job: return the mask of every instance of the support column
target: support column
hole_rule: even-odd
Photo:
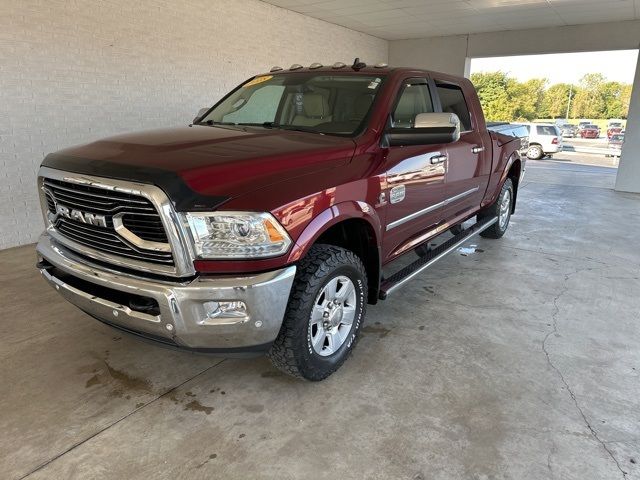
[[[640,193],[640,50],[639,52],[629,110],[625,132],[625,138],[622,150],[616,181],[615,190],[625,192]]]

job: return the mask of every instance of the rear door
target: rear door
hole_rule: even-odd
[[[387,148],[385,162],[387,187],[383,193],[387,204],[386,222],[384,242],[384,259],[406,252],[421,234],[437,226],[442,217],[442,201],[444,194],[444,183],[446,167],[446,145],[417,145],[415,146],[392,146]],[[394,128],[412,128],[417,114],[434,112],[434,105],[429,81],[425,78],[406,78],[402,83],[398,90],[391,116],[391,123]]]
[[[470,104],[470,99],[466,98],[462,86],[454,81],[443,81],[436,78],[435,82],[441,108],[443,112],[454,113],[459,117],[461,124],[461,133],[459,141],[447,145],[447,169],[445,183],[445,204],[443,214],[443,220],[450,221],[457,217],[467,214],[472,210],[478,208],[485,193],[491,171],[491,145],[489,135],[483,125],[476,125],[473,109],[481,107]]]

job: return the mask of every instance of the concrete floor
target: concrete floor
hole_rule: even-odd
[[[544,161],[531,163],[508,234],[501,240],[474,240],[383,303],[370,308],[360,344],[342,370],[323,383],[303,383],[278,374],[265,359],[223,360],[169,351],[125,337],[99,324],[61,300],[35,272],[33,246],[0,251],[0,280],[4,301],[0,322],[0,386],[0,470],[2,478],[227,479],[523,479],[640,479],[640,196],[610,191],[616,171]]]

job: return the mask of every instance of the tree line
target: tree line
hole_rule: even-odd
[[[572,118],[595,119],[626,119],[629,107],[632,85],[607,80],[605,76],[599,73],[590,73],[583,76],[577,85],[562,83],[550,85],[547,79],[532,79],[521,82],[501,71],[471,74],[471,79],[477,90],[487,121],[530,121],[536,119]]]

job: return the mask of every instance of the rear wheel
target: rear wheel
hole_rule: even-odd
[[[323,380],[339,368],[346,359],[355,345],[366,312],[367,284],[366,271],[360,259],[351,251],[331,245],[314,245],[304,259],[300,262],[281,329],[268,354],[276,368],[292,376],[313,381]]]
[[[478,215],[478,222],[489,218],[498,217],[498,220],[490,227],[479,234],[484,237],[497,239],[502,237],[506,231],[508,227],[513,206],[514,192],[512,180],[508,178],[505,182],[498,197],[495,202],[484,211]]]
[[[538,160],[544,157],[544,151],[540,145],[530,145],[527,151],[527,156],[529,159]]]
[[[462,225],[455,225],[449,229],[450,233],[455,236],[456,235],[460,234],[463,230],[463,229]]]

